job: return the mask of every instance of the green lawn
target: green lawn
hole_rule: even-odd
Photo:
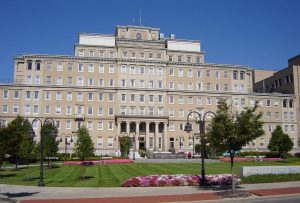
[[[91,166],[86,166],[86,173],[87,179],[83,180],[79,178],[82,174],[83,170],[83,166],[73,165],[57,165],[52,169],[47,169],[45,166],[45,182],[46,186],[54,186],[91,187],[118,187],[126,179],[136,176],[159,174],[201,174],[201,164],[199,159],[199,164],[193,163],[145,163],[123,164],[107,164]],[[0,172],[0,183],[26,185],[37,185],[39,177],[39,167],[30,167],[30,177],[34,180],[30,181],[25,181],[26,173],[27,169],[2,169]],[[237,162],[235,165],[235,172],[238,173],[238,166],[252,166],[275,165],[300,165],[300,159],[293,159],[293,160],[269,162]],[[247,183],[260,182],[266,182],[270,181],[272,182],[290,180],[300,180],[300,174],[298,174],[292,177],[287,177],[271,175],[271,177],[263,178],[265,176],[260,176],[260,178],[246,178],[242,180]],[[230,163],[206,163],[206,174],[211,174],[230,173]]]

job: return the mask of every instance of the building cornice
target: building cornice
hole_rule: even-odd
[[[186,66],[195,66],[202,67],[221,68],[242,69],[250,69],[249,67],[241,65],[220,64],[197,63],[177,62],[164,61],[156,60],[150,60],[136,59],[116,58],[110,58],[90,57],[71,56],[65,55],[52,55],[34,54],[31,54],[27,55],[23,55],[14,57],[14,60],[25,60],[26,58],[35,59],[33,58],[40,59],[59,59],[70,60],[91,61],[98,61],[109,62],[122,63],[126,62],[131,63],[139,63],[160,64],[171,65]]]

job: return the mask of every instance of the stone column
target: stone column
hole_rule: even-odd
[[[149,134],[149,127],[150,123],[148,120],[146,123],[146,133],[145,137],[146,141],[146,149],[149,150],[149,145],[150,147],[149,143],[150,145],[149,141],[150,143]]]
[[[139,147],[139,139],[138,141],[139,135],[139,128],[140,122],[136,122],[136,126],[135,139],[136,148],[138,151]]]
[[[130,133],[130,122],[128,121],[126,121],[126,133],[128,137]]]
[[[155,122],[155,128],[154,143],[154,151],[158,151],[159,149],[159,134],[158,136],[159,132],[159,122]]]
[[[168,150],[168,138],[167,134],[168,128],[167,123],[164,123],[164,127],[163,140],[163,149],[166,153]]]

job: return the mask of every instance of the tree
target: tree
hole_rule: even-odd
[[[231,163],[232,183],[232,191],[235,191],[234,172],[234,158],[236,151],[241,150],[244,145],[249,142],[259,137],[265,133],[262,129],[263,122],[261,120],[262,114],[255,113],[257,108],[257,104],[252,108],[246,107],[245,110],[238,114],[236,118],[229,112],[229,107],[225,101],[221,100],[218,105],[218,109],[215,116],[212,120],[211,127],[208,131],[208,138],[210,143],[215,149],[219,151],[221,150],[230,152]]]
[[[83,174],[82,178],[85,179],[85,167],[84,161],[88,159],[88,157],[93,156],[94,154],[94,145],[88,131],[86,127],[83,126],[79,128],[77,132],[77,140],[75,143],[75,152],[78,157],[82,162],[83,160]]]
[[[13,128],[10,126],[6,127],[0,128],[0,167],[1,169],[4,160],[11,150],[12,144],[14,144],[15,140],[13,136],[11,136],[13,132]]]
[[[47,162],[48,168],[51,168],[52,166],[51,161],[51,157],[56,156],[58,151],[58,147],[59,143],[54,136],[50,135],[50,131],[56,128],[52,123],[45,123],[42,128],[41,131],[41,133],[44,137],[44,157],[47,157]],[[40,149],[40,143],[38,146],[38,149]]]
[[[18,167],[18,163],[20,158],[26,158],[28,161],[28,153],[29,149],[27,148],[30,144],[32,148],[32,151],[35,151],[33,146],[35,146],[33,141],[29,139],[28,134],[29,136],[29,130],[31,127],[29,120],[24,118],[24,117],[18,115],[16,118],[9,123],[9,125],[12,129],[12,133],[11,136],[14,137],[14,145],[11,146],[9,151],[10,155],[12,155],[15,161],[16,167],[17,168]]]
[[[120,144],[121,156],[127,158],[128,158],[131,145],[131,141],[129,136],[122,136],[124,137],[120,137],[119,142],[120,140]]]
[[[276,128],[272,133],[272,134],[268,148],[269,150],[275,152],[282,157],[286,157],[287,153],[293,148],[293,143],[289,136],[283,132],[281,126],[276,126]]]

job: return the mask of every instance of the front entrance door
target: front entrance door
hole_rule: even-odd
[[[139,140],[139,150],[145,150],[146,149],[145,142],[145,138],[144,137],[140,137]]]

